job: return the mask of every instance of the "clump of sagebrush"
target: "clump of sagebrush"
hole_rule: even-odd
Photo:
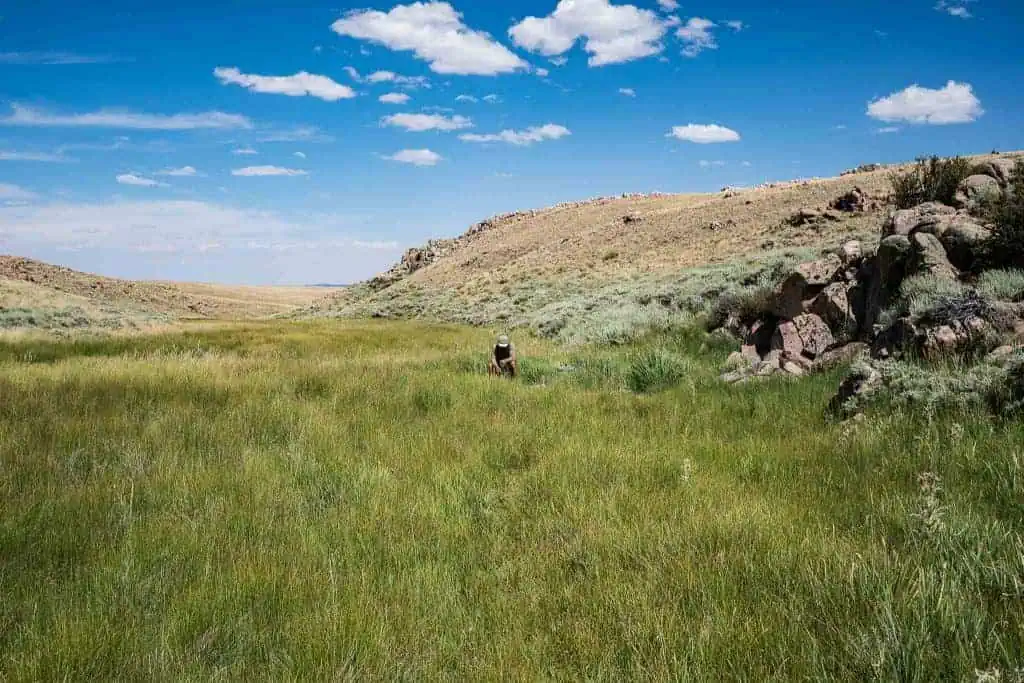
[[[959,184],[971,174],[971,164],[965,159],[958,157],[947,159],[933,156],[919,159],[914,167],[903,173],[898,172],[890,174],[890,179],[893,189],[893,199],[898,209],[908,209],[925,202],[934,201],[952,205]]]
[[[976,286],[979,292],[993,300],[1015,302],[1024,301],[1024,270],[1016,269],[996,269],[983,272],[979,277]]]
[[[963,296],[966,289],[959,281],[931,274],[921,274],[906,278],[900,287],[899,296],[892,306],[893,312],[899,315],[910,315],[916,318],[925,315],[943,300]]]
[[[1024,268],[1024,160],[1018,160],[1010,175],[1008,185],[1005,191],[991,195],[983,205],[981,209],[982,216],[992,225],[992,235],[986,243],[982,260],[985,266],[992,268]]]
[[[971,365],[931,365],[892,361],[880,361],[870,363],[870,371],[879,373],[881,389],[864,396],[855,397],[844,407],[849,413],[856,412],[875,402],[885,402],[894,407],[922,409],[930,414],[946,411],[967,411],[1007,413],[1013,403],[1014,393],[1008,389],[1015,381],[1010,370],[991,363],[978,363]],[[855,365],[849,373],[868,372],[865,368]],[[1019,395],[1024,398],[1024,391]]]

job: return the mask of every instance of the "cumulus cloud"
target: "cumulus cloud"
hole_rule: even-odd
[[[377,71],[366,77],[366,81],[370,83],[390,83],[402,87],[414,89],[417,88],[430,88],[430,82],[426,77],[420,76],[407,76],[388,71]]]
[[[14,103],[11,115],[0,119],[0,125],[48,127],[92,127],[172,131],[202,129],[254,129],[253,123],[244,116],[215,111],[193,114],[189,113],[169,115],[137,113],[107,109],[90,113],[65,115],[48,113],[42,110]]]
[[[554,57],[549,60],[554,66],[560,67],[565,66],[568,62],[568,58],[563,56],[557,56],[559,57]]]
[[[468,128],[473,126],[471,119],[458,115],[450,117],[433,114],[415,114],[404,113],[387,116],[382,119],[382,125],[400,127],[413,132],[421,132],[434,130],[443,131],[450,131]]]
[[[362,82],[361,76],[358,70],[351,66],[345,66],[343,69],[349,76],[351,79],[357,82]]]
[[[424,167],[434,166],[444,158],[442,156],[428,149],[405,149],[383,158],[389,160]]]
[[[544,68],[536,68],[535,71],[536,75],[542,78],[546,78],[550,73],[548,69]]]
[[[174,177],[192,177],[198,175],[197,170],[191,166],[184,166],[184,167],[173,169],[169,169],[155,173],[155,175]]]
[[[0,183],[0,199],[18,201],[26,201],[37,198],[36,194],[16,185],[4,183]]]
[[[143,187],[154,187],[163,186],[163,184],[149,178],[147,178],[133,174],[122,174],[115,177],[118,184]]]
[[[73,161],[61,154],[56,154],[36,152],[24,152],[4,150],[0,150],[0,161],[48,162],[53,163],[60,163]]]
[[[389,93],[382,95],[378,98],[380,102],[388,104],[406,104],[411,99],[408,94],[400,93]]]
[[[499,142],[520,146],[526,146],[547,140],[556,140],[572,134],[570,130],[564,126],[552,124],[536,127],[531,127],[523,131],[505,130],[495,134],[464,134],[459,136],[462,141],[482,143]]]
[[[940,125],[972,122],[984,114],[980,101],[974,94],[971,84],[958,83],[951,80],[942,89],[931,89],[914,84],[903,90],[870,102],[867,111],[868,116],[886,122],[896,122],[903,121],[915,124],[925,124]]]
[[[676,0],[657,0],[658,4],[663,11],[668,12],[676,11],[679,7],[679,2]]]
[[[677,30],[676,34],[684,43],[683,54],[688,57],[695,57],[705,50],[716,50],[718,46],[712,31],[717,25],[707,18],[693,17]]]
[[[332,102],[356,97],[354,90],[348,86],[342,85],[325,76],[313,74],[303,71],[290,76],[268,76],[242,73],[239,69],[232,67],[217,67],[213,73],[223,85],[238,85],[257,93],[286,95],[294,97],[309,96]]]
[[[417,58],[427,62],[435,73],[467,75],[495,75],[529,68],[528,64],[486,33],[469,28],[462,21],[462,15],[446,2],[416,2],[408,5],[398,5],[387,13],[375,10],[359,10],[351,12],[331,25],[332,30],[341,35],[372,42],[397,51],[412,51]]]
[[[303,176],[308,175],[307,171],[299,169],[292,169],[267,165],[269,166],[254,166],[231,170],[233,176],[250,177],[291,176]]]
[[[614,5],[608,0],[560,0],[553,13],[545,17],[528,17],[510,29],[509,34],[515,43],[522,48],[550,57],[562,55],[570,50],[578,40],[584,40],[584,50],[590,54],[588,62],[592,67],[627,62],[660,53],[663,49],[661,40],[666,31],[665,25],[655,12],[630,5]]]
[[[618,92],[622,95],[629,97],[636,97],[636,91],[632,88],[619,88]]]
[[[738,132],[716,124],[705,125],[697,124],[689,124],[685,126],[674,126],[668,136],[681,140],[701,144],[735,142],[741,139]]]

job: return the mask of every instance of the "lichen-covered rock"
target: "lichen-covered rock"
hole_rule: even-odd
[[[830,370],[846,363],[850,363],[862,356],[866,356],[869,352],[870,348],[867,344],[860,342],[854,342],[835,348],[823,354],[813,362],[813,369],[816,373]]]
[[[779,351],[789,356],[800,356],[803,352],[804,348],[803,343],[796,325],[791,321],[784,321],[778,325],[771,342],[771,351]]]
[[[1007,157],[993,159],[980,164],[977,169],[979,173],[989,176],[997,180],[1000,186],[1005,187],[1008,183],[1016,163],[1016,159]]]
[[[849,298],[848,293],[851,288],[847,283],[834,283],[827,286],[814,300],[809,311],[824,320],[834,335],[836,342],[843,343],[851,341],[855,336],[858,330],[858,322]]]
[[[951,216],[956,213],[956,209],[936,202],[928,202],[913,208],[894,212],[883,226],[883,236],[898,235],[909,236],[913,233],[942,222],[945,217]]]
[[[917,273],[926,273],[938,277],[956,279],[959,275],[957,269],[953,267],[939,238],[932,234],[923,232],[917,232],[912,235],[911,240],[914,249],[913,270]]]
[[[774,312],[779,318],[792,319],[804,312],[804,302],[811,299],[829,284],[843,277],[843,262],[837,254],[830,254],[818,260],[800,265],[791,274],[785,278],[776,290]]]
[[[991,196],[1000,192],[1000,181],[989,175],[972,175],[963,180],[959,186],[954,199],[954,205],[962,209],[974,209]]]
[[[970,270],[979,262],[985,243],[991,236],[991,232],[969,216],[957,216],[940,238],[949,260],[953,266],[961,270]]]
[[[835,344],[835,339],[828,325],[818,315],[806,314],[797,317],[793,321],[803,345],[803,353],[813,359],[819,357]]]

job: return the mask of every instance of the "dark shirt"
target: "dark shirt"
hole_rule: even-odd
[[[494,357],[497,362],[501,362],[508,359],[512,356],[512,346],[511,344],[503,348],[497,344],[494,349]]]

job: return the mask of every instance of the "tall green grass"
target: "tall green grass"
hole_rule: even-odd
[[[836,377],[725,387],[715,377],[724,351],[691,332],[617,349],[560,350],[529,338],[515,341],[530,375],[514,382],[485,376],[488,331],[405,324],[272,324],[85,342],[12,341],[0,345],[0,673],[4,680],[497,680],[974,680],[976,671],[1012,672],[1024,664],[1024,446],[1024,430],[1018,422],[995,422],[974,413],[916,414],[897,408],[859,423],[832,425],[821,418]],[[638,367],[659,380],[643,395],[627,390]],[[644,350],[654,342],[665,367]]]

